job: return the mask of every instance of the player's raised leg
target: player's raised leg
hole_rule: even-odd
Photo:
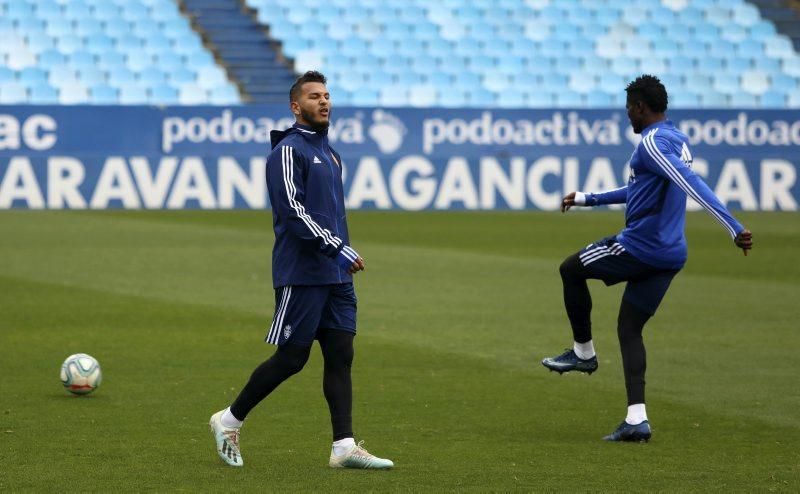
[[[573,371],[584,372],[590,374],[597,370],[598,364],[593,344],[591,332],[591,317],[592,301],[586,280],[591,277],[589,272],[583,264],[583,256],[589,256],[594,250],[594,244],[567,258],[560,266],[560,273],[562,278],[564,303],[573,333],[573,346],[560,355],[543,359],[541,364],[549,369],[561,373]]]

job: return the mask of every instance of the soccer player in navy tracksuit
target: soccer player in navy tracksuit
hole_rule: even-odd
[[[275,314],[265,341],[278,346],[276,352],[253,372],[248,382],[231,406],[213,415],[210,421],[219,456],[229,465],[242,466],[243,462],[239,447],[239,430],[248,413],[285,380],[302,369],[308,359],[314,339],[319,341],[324,360],[323,391],[329,406],[334,439],[328,465],[337,468],[392,468],[392,461],[373,456],[354,440],[351,415],[352,405],[351,365],[353,360],[357,302],[351,276],[364,268],[364,261],[350,246],[344,203],[341,157],[329,146],[327,133],[330,120],[331,103],[324,76],[320,72],[310,71],[299,77],[290,90],[290,105],[297,121],[289,130],[271,132],[272,149],[267,162],[267,186],[272,207],[275,238],[272,260],[273,283],[275,290]]]
[[[627,417],[614,432],[603,438],[610,441],[648,441],[652,434],[645,410],[645,375],[646,363],[642,332],[645,323],[653,316],[672,280],[686,262],[687,250],[684,229],[687,194],[696,201],[721,224],[745,255],[752,246],[752,235],[729,212],[700,177],[691,170],[692,157],[685,137],[665,116],[668,99],[666,89],[656,77],[644,75],[627,85],[627,113],[634,131],[643,137],[630,158],[630,176],[627,186],[603,193],[572,192],[562,199],[562,213],[574,206],[590,206],[626,203],[626,226],[620,233],[591,244],[565,260],[560,267],[565,305],[574,337],[573,348],[556,357],[543,359],[543,366],[561,373],[571,371],[594,373],[598,365],[592,341],[590,316],[592,303],[586,279],[600,279],[607,285],[627,281],[618,317],[618,334],[622,356],[628,403]]]

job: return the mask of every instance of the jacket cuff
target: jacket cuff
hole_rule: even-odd
[[[359,257],[356,251],[355,251],[350,247],[345,244],[336,256],[336,261],[339,266],[345,269],[349,269],[352,265]]]

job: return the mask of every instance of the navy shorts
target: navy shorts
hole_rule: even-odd
[[[627,285],[624,292],[623,299],[651,315],[655,314],[672,280],[679,270],[662,269],[643,262],[627,252],[614,236],[610,236],[587,246],[577,254],[587,279],[599,279],[609,286],[625,281]]]
[[[265,341],[279,346],[288,343],[304,346],[311,346],[321,330],[341,330],[356,333],[357,300],[352,282],[346,284],[303,286],[286,286],[275,289],[275,314]]]

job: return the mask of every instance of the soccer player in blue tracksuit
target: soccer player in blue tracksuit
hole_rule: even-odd
[[[272,260],[273,283],[275,290],[275,313],[265,341],[278,346],[276,352],[253,372],[248,382],[231,406],[213,415],[209,421],[219,456],[229,465],[242,466],[243,462],[239,447],[239,430],[249,412],[285,380],[302,369],[307,362],[314,339],[319,341],[324,361],[323,391],[329,407],[333,432],[333,442],[329,463],[333,468],[392,468],[392,461],[373,456],[354,440],[351,415],[352,405],[351,365],[353,360],[357,302],[351,276],[364,268],[364,261],[350,246],[344,203],[341,157],[330,147],[327,133],[330,120],[331,103],[325,77],[320,72],[310,71],[299,77],[290,90],[290,107],[297,121],[289,130],[271,132],[272,149],[267,162],[267,186],[272,207],[275,238]]]
[[[627,281],[618,317],[618,334],[622,356],[628,403],[627,417],[614,432],[603,439],[613,441],[647,441],[652,436],[645,408],[645,376],[646,362],[642,331],[647,320],[654,315],[673,278],[687,261],[687,250],[684,229],[687,196],[691,197],[721,224],[745,255],[752,246],[752,235],[729,212],[700,177],[691,170],[692,157],[685,137],[665,116],[668,99],[666,89],[655,76],[644,75],[628,84],[626,108],[634,132],[643,136],[630,159],[630,176],[627,186],[603,193],[571,192],[562,200],[562,213],[574,206],[590,206],[626,203],[626,226],[620,233],[591,244],[565,260],[560,267],[565,305],[574,337],[573,348],[556,357],[543,359],[543,366],[561,373],[571,371],[594,373],[598,365],[592,341],[590,316],[592,303],[586,279],[600,279],[607,285]]]

